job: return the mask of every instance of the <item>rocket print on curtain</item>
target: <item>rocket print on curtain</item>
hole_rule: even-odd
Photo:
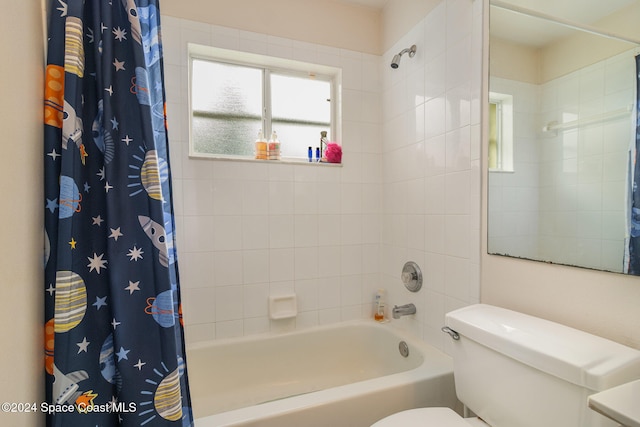
[[[157,0],[49,0],[49,38],[44,101],[45,141],[45,342],[46,398],[50,408],[46,425],[59,427],[162,426],[184,427],[193,425],[188,385],[175,246],[166,127],[159,6]]]

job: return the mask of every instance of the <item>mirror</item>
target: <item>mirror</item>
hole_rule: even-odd
[[[636,57],[640,52],[640,0],[491,0],[490,13],[488,215],[488,253],[623,273],[627,272],[629,195],[635,144]]]

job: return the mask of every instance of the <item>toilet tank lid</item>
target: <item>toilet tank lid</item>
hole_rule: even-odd
[[[597,336],[546,320],[506,309],[484,304],[476,304],[447,313],[445,319],[446,325],[464,337],[490,348],[506,356],[562,379],[595,391],[600,391],[640,378],[640,351]]]

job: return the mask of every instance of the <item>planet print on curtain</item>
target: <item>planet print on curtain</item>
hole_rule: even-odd
[[[45,233],[45,353],[46,402],[73,411],[48,414],[47,426],[63,427],[74,426],[193,426],[187,375],[175,240],[165,108],[159,4],[157,0],[49,0],[49,35],[44,97]]]

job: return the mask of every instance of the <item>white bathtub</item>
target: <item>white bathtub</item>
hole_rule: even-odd
[[[278,335],[225,340],[190,345],[187,350],[190,387],[196,427],[246,426],[267,427],[368,427],[376,421],[392,413],[411,408],[427,406],[444,406],[455,407],[457,401],[454,390],[452,361],[450,357],[412,336],[397,330],[388,324],[380,324],[373,321],[360,321]],[[400,341],[405,341],[409,348],[409,357],[403,357],[398,350]]]

